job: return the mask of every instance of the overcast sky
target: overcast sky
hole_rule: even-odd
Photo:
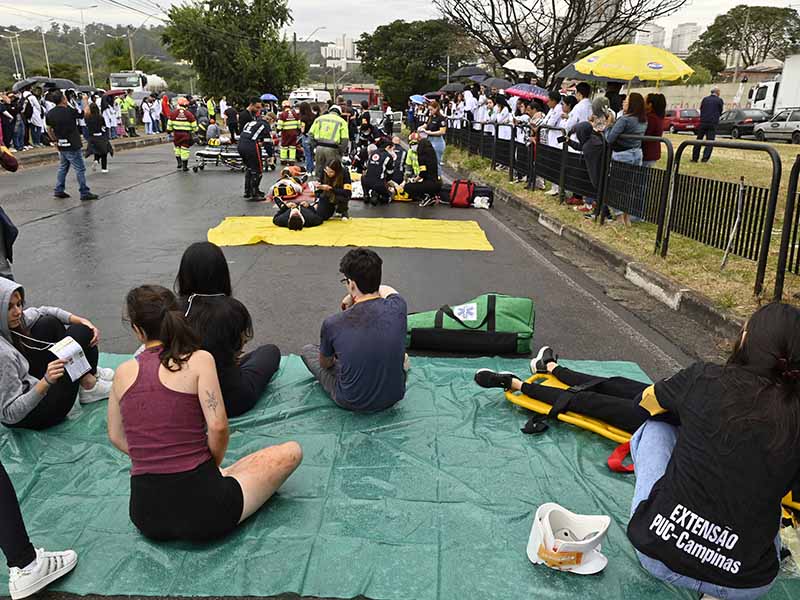
[[[294,16],[293,30],[300,40],[313,33],[317,27],[324,26],[322,30],[316,32],[313,37],[322,40],[332,40],[344,34],[356,38],[364,31],[372,31],[378,26],[396,19],[415,20],[437,16],[430,0],[367,0],[363,2],[355,0],[288,0]],[[49,17],[74,24],[79,24],[80,12],[65,5],[84,6],[96,4],[97,8],[86,11],[86,20],[114,24],[131,24],[137,26],[150,14],[164,16],[158,8],[181,3],[181,0],[36,0],[0,0],[0,23],[29,27],[37,25]],[[673,16],[658,22],[670,32],[677,24],[685,22],[696,22],[705,27],[713,21],[716,16],[739,4],[784,6],[798,4],[798,0],[689,0],[684,8]],[[148,23],[157,23],[156,18],[151,18]],[[120,8],[119,4],[132,8]],[[42,14],[35,15],[25,11]]]

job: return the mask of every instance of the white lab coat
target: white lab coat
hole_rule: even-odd
[[[220,114],[223,115],[223,119],[227,118],[224,116],[226,111],[228,107],[228,105],[225,99],[221,99],[219,103],[220,110]]]
[[[563,112],[561,104],[559,103],[554,108],[550,109],[543,120],[542,125],[553,127],[562,127],[562,122],[561,117]],[[559,131],[555,130],[546,130],[547,138],[547,145],[553,147],[560,148],[563,146],[557,140],[563,134]]]
[[[152,123],[152,119],[151,108],[152,108],[149,102],[143,102],[141,107],[142,109],[142,123]]]
[[[159,122],[162,111],[161,108],[161,101],[154,101],[151,105],[150,111],[151,117],[153,122]]]
[[[588,98],[584,98],[573,108],[570,114],[571,118],[575,114],[576,124],[584,121],[588,121],[592,114],[592,106],[591,102]]]
[[[492,114],[491,121],[498,125],[497,130],[498,139],[503,140],[512,140],[513,128],[509,126],[513,123],[512,113],[507,107],[503,106],[498,109],[496,107]],[[506,125],[501,127],[500,125]]]
[[[30,120],[30,124],[35,127],[44,128],[45,124],[44,120],[42,107],[39,101],[35,95],[30,92],[26,99],[32,105],[32,115]]]
[[[117,113],[114,106],[110,104],[102,113],[103,118],[106,128],[108,129],[117,127],[118,123]]]
[[[515,142],[522,144],[528,144],[529,131],[527,126],[530,122],[530,118],[528,114],[524,113],[513,118],[514,122],[517,126],[515,136]]]

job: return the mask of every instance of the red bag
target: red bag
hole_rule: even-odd
[[[468,180],[454,180],[450,189],[450,207],[456,207],[467,208],[472,207],[475,188],[475,184]]]

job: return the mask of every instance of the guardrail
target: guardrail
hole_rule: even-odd
[[[782,231],[777,263],[774,292],[773,297],[774,301],[781,301],[783,297],[783,291],[786,271],[788,270],[796,275],[800,275],[800,250],[798,246],[798,229],[800,225],[800,210],[798,210],[798,179],[800,179],[800,155],[797,155],[790,173]]]

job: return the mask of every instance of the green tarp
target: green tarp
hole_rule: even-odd
[[[267,445],[294,439],[304,447],[304,462],[275,498],[225,541],[203,546],[149,542],[138,533],[128,519],[129,461],[106,440],[105,402],[76,409],[66,423],[45,432],[4,430],[0,435],[0,455],[15,484],[34,544],[52,548],[73,547],[81,557],[75,572],[52,588],[77,594],[187,596],[269,596],[286,592],[325,597],[421,600],[464,598],[509,600],[539,598],[696,598],[693,594],[657,582],[640,568],[625,533],[634,477],[610,473],[604,461],[615,444],[598,436],[557,422],[542,436],[526,436],[519,431],[529,414],[505,401],[499,390],[481,390],[471,381],[476,368],[487,367],[527,373],[527,360],[414,358],[406,398],[395,408],[379,415],[359,416],[338,409],[324,396],[298,358],[287,357],[267,394],[249,414],[232,421],[229,461]],[[549,500],[581,513],[612,515],[612,524],[603,548],[610,564],[601,575],[583,577],[529,564],[525,549],[535,509]],[[597,375],[620,375],[647,380],[643,372],[632,363],[563,362]],[[800,579],[784,574],[769,598],[800,598]],[[104,365],[115,366],[123,357],[103,356]]]

